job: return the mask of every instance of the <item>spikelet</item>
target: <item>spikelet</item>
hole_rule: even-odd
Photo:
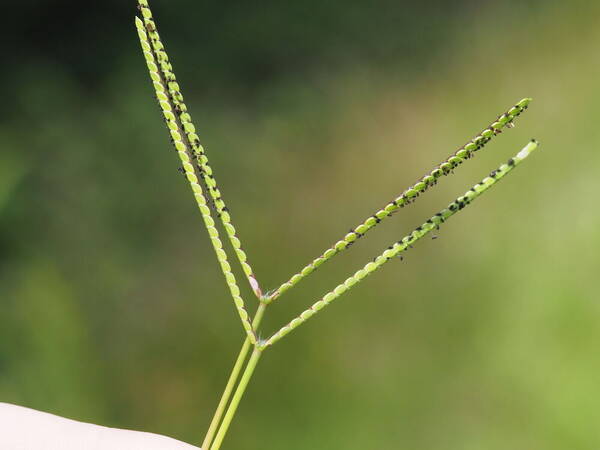
[[[177,122],[183,133],[187,146],[191,149],[192,163],[197,166],[201,181],[208,192],[214,209],[221,221],[246,277],[253,291],[258,298],[262,298],[263,294],[251,267],[247,260],[247,256],[242,247],[235,228],[232,223],[230,213],[222,197],[203,147],[184,101],[180,87],[177,81],[171,64],[157,30],[156,24],[153,19],[147,0],[139,0],[138,4],[147,36],[157,63],[157,71],[165,81],[166,88],[164,93],[173,107],[171,119]]]
[[[158,67],[157,57],[148,39],[147,31],[150,27],[136,16],[136,26],[143,53],[159,104],[171,136],[174,145],[182,164],[182,170],[190,185],[203,219],[220,266],[244,328],[251,342],[256,344],[256,336],[250,321],[234,275],[233,274],[208,205],[202,187],[199,182],[198,168],[193,164],[193,152],[184,129],[185,125],[178,121],[174,112],[177,108],[168,91],[167,82]],[[142,12],[150,10],[142,9]]]
[[[450,174],[454,169],[481,149],[496,135],[502,132],[504,127],[513,128],[515,119],[527,108],[532,99],[524,98],[500,116],[491,124],[476,136],[435,167],[400,195],[357,226],[352,229],[341,239],[275,290],[268,294],[268,302],[273,301],[323,264],[350,246],[384,219],[403,207],[412,203],[430,187],[435,185],[441,176]]]
[[[448,219],[466,206],[490,188],[510,172],[533,152],[538,146],[536,141],[532,140],[516,155],[491,173],[479,183],[474,186],[462,196],[453,201],[445,208],[433,216],[424,223],[402,239],[391,246],[373,260],[352,275],[298,316],[266,340],[259,344],[263,347],[267,347],[275,343],[321,310],[361,281],[367,276],[381,267],[388,261],[406,250],[417,241],[436,229]]]

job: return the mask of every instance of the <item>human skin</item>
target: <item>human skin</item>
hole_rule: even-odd
[[[97,425],[84,423],[10,404],[0,403],[0,449],[15,450],[144,450],[200,450],[199,448],[167,437],[150,433],[109,428]]]

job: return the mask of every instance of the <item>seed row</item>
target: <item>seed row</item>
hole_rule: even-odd
[[[259,285],[247,260],[247,256],[242,247],[235,228],[232,223],[230,213],[222,197],[203,147],[184,101],[183,96],[167,54],[159,35],[150,9],[146,0],[137,0],[148,37],[158,64],[158,68],[166,84],[165,94],[173,106],[174,115],[171,111],[171,119],[178,122],[186,137],[188,143],[192,150],[193,162],[198,168],[201,180],[210,195],[213,207],[222,224],[251,287],[258,298],[262,298],[262,292]]]
[[[174,106],[166,92],[165,81],[157,66],[155,54],[148,40],[147,28],[141,20],[136,17],[136,25],[144,56],[160,107],[170,132],[174,145],[182,164],[183,171],[191,187],[222,271],[245,330],[251,342],[256,344],[256,336],[250,321],[234,275],[229,264],[209,207],[198,178],[196,168],[191,161],[190,148],[180,125],[177,121],[173,113]]]
[[[275,290],[268,295],[268,302],[273,301],[328,260],[350,246],[384,219],[405,206],[412,203],[431,186],[435,185],[440,177],[452,173],[455,168],[466,160],[472,157],[474,153],[481,149],[496,135],[502,132],[502,128],[514,126],[513,122],[528,106],[532,99],[526,97],[497,118],[494,122],[466,144],[461,147],[444,161],[435,167],[417,182],[406,190],[400,195],[350,231],[341,239]]]
[[[444,209],[433,216],[424,223],[402,239],[391,246],[335,288],[266,340],[258,344],[263,348],[272,345],[324,308],[370,274],[377,270],[387,262],[407,249],[417,241],[435,229],[486,191],[511,171],[533,152],[538,146],[536,141],[532,140],[516,155],[491,173],[479,183],[474,186],[462,196],[453,201]]]

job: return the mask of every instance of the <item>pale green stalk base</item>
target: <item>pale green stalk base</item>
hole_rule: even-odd
[[[226,413],[220,428],[210,449],[211,450],[219,450],[233,418],[236,412],[237,408],[251,378],[262,353],[262,351],[258,348],[256,346],[248,363]]]
[[[226,407],[240,374],[241,370],[246,359],[251,346],[250,340],[246,337],[237,359],[235,363],[217,408],[213,417],[206,435],[203,441],[202,448],[204,449],[208,449],[217,430]],[[252,324],[253,328],[256,330],[260,324],[264,314],[267,305],[265,303],[261,303],[258,308]]]
[[[233,368],[224,391],[221,398],[201,447],[204,449],[208,449],[216,432],[234,387],[236,383],[251,346],[248,338],[246,338]]]

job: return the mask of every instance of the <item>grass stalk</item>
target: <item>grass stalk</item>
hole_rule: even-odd
[[[202,444],[202,449],[208,449],[212,441],[220,423],[224,412],[232,393],[250,349],[252,345],[248,337],[246,337],[233,368],[216,410],[212,419],[208,430]],[[267,305],[261,302],[258,308],[252,324],[254,329],[257,330],[263,317]]]
[[[256,346],[241,377],[240,382],[236,390],[211,447],[210,450],[219,450],[233,418],[236,412],[240,402],[251,378],[262,353],[261,349]]]

